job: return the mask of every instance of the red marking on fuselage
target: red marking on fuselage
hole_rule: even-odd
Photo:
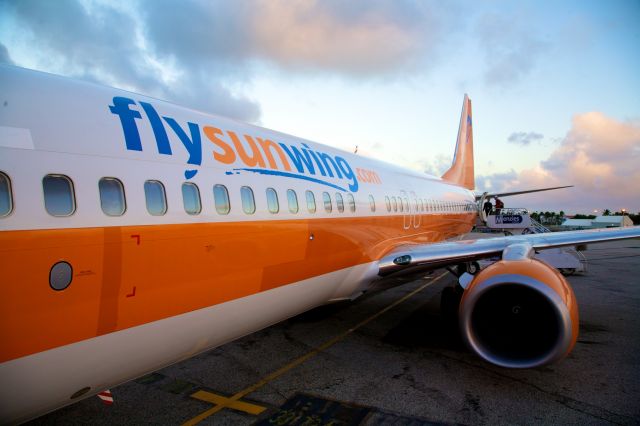
[[[141,238],[139,234],[135,234],[130,236],[132,237],[130,238],[135,238],[136,240],[136,244],[139,245],[140,245],[140,242]]]
[[[132,293],[126,295],[127,298],[132,297],[134,297],[136,293],[136,286],[134,286],[133,289]]]

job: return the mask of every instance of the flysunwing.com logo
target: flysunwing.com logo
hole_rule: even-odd
[[[143,151],[137,120],[144,120],[138,105],[144,113],[154,134],[158,153],[164,155],[174,155],[165,123],[181,142],[189,157],[187,164],[195,167],[185,170],[184,175],[186,179],[191,179],[197,174],[203,158],[203,139],[213,144],[211,154],[216,161],[223,164],[236,166],[229,169],[228,174],[247,172],[306,180],[331,187],[341,191],[348,191],[345,187],[327,180],[329,178],[345,181],[350,191],[357,192],[359,187],[358,178],[370,183],[382,183],[375,172],[363,169],[356,169],[357,175],[344,158],[313,150],[306,143],[296,146],[246,134],[241,136],[234,132],[209,125],[202,126],[188,121],[184,127],[171,117],[159,115],[155,108],[149,103],[141,101],[137,102],[125,97],[115,97],[108,110],[119,117],[123,132],[127,150]],[[237,167],[238,162],[246,167]]]

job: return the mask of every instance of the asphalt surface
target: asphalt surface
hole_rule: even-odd
[[[640,240],[590,246],[586,254],[590,264],[585,274],[568,277],[580,305],[580,335],[574,351],[559,364],[528,370],[507,370],[484,363],[464,347],[455,327],[442,319],[439,310],[440,291],[454,278],[440,270],[425,279],[367,293],[356,301],[322,307],[112,390],[115,403],[107,407],[95,396],[35,420],[31,424],[178,424],[200,420],[202,425],[297,424],[384,424],[413,425],[438,423],[453,424],[640,424]]]

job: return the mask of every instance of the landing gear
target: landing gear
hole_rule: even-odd
[[[456,275],[459,277],[466,273],[473,275],[477,274],[480,270],[480,266],[478,262],[475,261],[471,262],[463,263],[456,266]]]
[[[458,310],[464,290],[460,285],[456,284],[455,286],[450,286],[443,289],[441,294],[440,309],[441,315],[444,320],[449,323],[456,324],[458,320]]]
[[[458,318],[458,309],[464,290],[464,288],[457,281],[454,286],[445,287],[442,291],[440,305],[442,317],[448,322],[452,324],[457,324]],[[460,278],[465,273],[473,275],[477,274],[481,270],[479,263],[475,261],[458,264],[455,269],[447,268],[447,270],[458,278]]]

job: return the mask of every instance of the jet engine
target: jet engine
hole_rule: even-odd
[[[574,293],[565,279],[556,269],[541,261],[532,258],[521,251],[515,256],[505,253],[502,260],[493,264],[480,272],[465,286],[459,309],[461,332],[468,345],[483,359],[497,365],[510,368],[531,368],[555,362],[566,356],[574,346],[578,335],[578,309]]]

